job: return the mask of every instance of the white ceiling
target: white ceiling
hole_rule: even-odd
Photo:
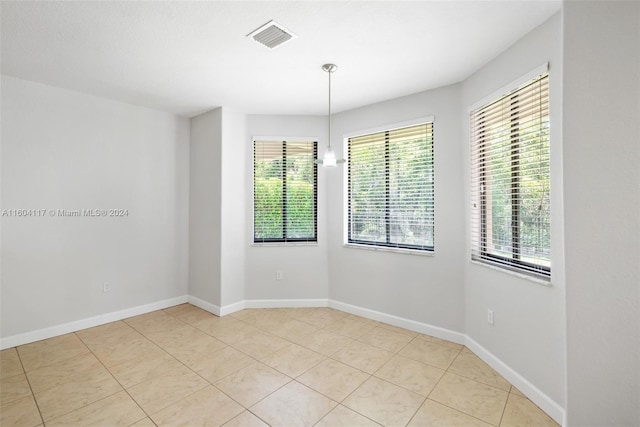
[[[333,78],[333,105],[336,112],[461,81],[560,9],[560,1],[337,1],[276,2],[270,1],[151,2],[143,1],[115,2],[17,2],[3,0],[1,4],[1,69],[3,74],[189,116],[220,106],[226,106],[248,113],[281,114],[327,114],[327,74],[321,70],[322,63],[333,62],[339,67]],[[272,18],[299,36],[273,51],[245,36]]]

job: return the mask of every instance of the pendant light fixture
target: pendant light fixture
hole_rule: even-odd
[[[315,160],[315,164],[321,164],[325,167],[334,167],[338,164],[344,163],[346,161],[343,159],[336,159],[335,153],[332,147],[331,142],[331,74],[337,70],[337,65],[333,64],[325,64],[322,66],[322,70],[328,73],[328,79],[329,83],[328,88],[328,133],[327,137],[328,141],[328,145],[325,151],[323,158]]]

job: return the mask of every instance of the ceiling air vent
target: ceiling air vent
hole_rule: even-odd
[[[279,24],[272,20],[247,35],[247,37],[251,36],[256,41],[271,49],[273,49],[297,37],[297,36]]]

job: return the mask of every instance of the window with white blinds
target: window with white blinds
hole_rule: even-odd
[[[317,157],[317,141],[280,141],[254,140],[254,243],[281,242],[317,242],[317,165],[313,162]]]
[[[429,251],[434,250],[434,169],[433,146],[433,122],[348,138],[348,243],[355,244]]]
[[[471,112],[470,134],[471,138],[471,231],[472,259],[478,261],[539,277],[548,280],[551,272],[550,191],[549,91],[548,74],[544,73],[500,98]]]

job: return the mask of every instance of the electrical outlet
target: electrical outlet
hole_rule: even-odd
[[[111,291],[111,287],[109,283],[108,282],[104,282],[103,285],[103,292],[106,293]]]
[[[488,308],[487,315],[487,322],[491,325],[493,326],[494,324],[494,314],[493,310],[489,309]]]
[[[283,271],[281,270],[277,270],[276,273],[276,280],[283,280]]]

